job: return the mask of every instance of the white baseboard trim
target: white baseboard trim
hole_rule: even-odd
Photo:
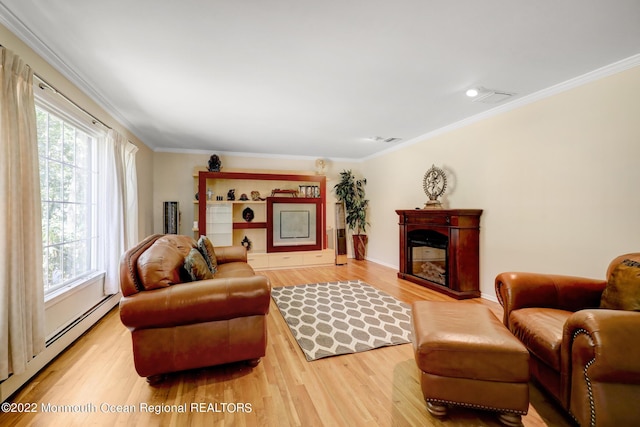
[[[0,383],[0,400],[4,402],[29,381],[36,374],[96,323],[120,302],[120,293],[107,297],[82,316],[79,321],[63,333],[53,338],[44,351],[39,354],[29,362],[26,369],[23,373],[11,376],[4,381]]]

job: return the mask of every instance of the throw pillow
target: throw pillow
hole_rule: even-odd
[[[212,273],[215,274],[217,271],[217,267],[218,265],[213,245],[209,238],[207,236],[201,235],[196,245],[204,257]]]
[[[213,274],[209,268],[203,256],[198,249],[193,248],[189,253],[185,259],[184,267],[187,272],[190,276],[192,281],[204,280],[213,278]]]
[[[601,308],[624,310],[640,311],[640,263],[632,260],[626,259],[613,270],[601,298]]]

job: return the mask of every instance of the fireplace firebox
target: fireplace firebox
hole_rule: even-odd
[[[479,223],[482,210],[414,209],[416,210],[398,210],[400,231],[400,266],[399,277],[441,292],[458,299],[479,297]]]
[[[409,274],[425,279],[440,285],[448,287],[447,262],[447,257],[448,237],[445,235],[433,230],[427,230],[420,229],[409,232],[407,237],[408,251],[407,256],[410,258],[408,262]]]

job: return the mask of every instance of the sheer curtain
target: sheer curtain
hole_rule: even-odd
[[[104,291],[105,295],[116,294],[119,290],[119,264],[120,258],[125,251],[136,243],[138,238],[138,215],[137,180],[135,160],[137,147],[115,130],[111,129],[107,132],[105,143],[101,144],[104,149],[102,175],[103,179],[102,186],[104,193],[103,201],[104,205],[101,209],[105,218],[102,229],[103,243],[103,249],[106,273]]]
[[[0,73],[0,168],[0,242],[0,381],[6,379],[11,374],[20,374],[25,370],[28,362],[45,348],[44,305],[41,208],[39,166],[33,86],[33,72],[21,59],[5,48],[0,47],[1,62]]]

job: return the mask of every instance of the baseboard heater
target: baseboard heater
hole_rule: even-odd
[[[45,350],[33,358],[28,364],[25,372],[15,375],[11,375],[6,379],[0,383],[0,400],[4,402],[26,384],[29,380],[86,332],[119,303],[121,294],[107,296],[68,325],[46,341]]]

